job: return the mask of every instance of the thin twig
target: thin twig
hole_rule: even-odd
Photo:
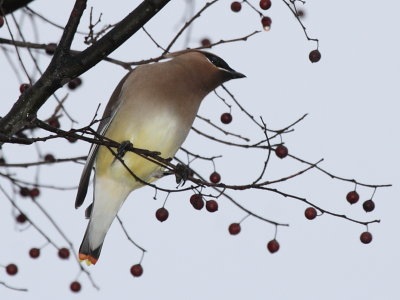
[[[0,285],[2,285],[9,289],[11,289],[17,291],[27,292],[28,290],[29,289],[23,288],[19,288],[11,286],[6,283],[2,281],[0,281]]]
[[[224,134],[228,136],[233,136],[243,140],[247,142],[251,141],[250,140],[249,138],[241,136],[241,135],[230,132],[223,129],[215,124],[209,119],[203,117],[199,115],[197,115],[197,119],[198,118],[202,120],[218,130]]]
[[[50,20],[32,9],[30,7],[26,6],[24,9],[31,13],[31,14],[36,16],[43,20],[45,22],[53,26],[62,30],[66,29],[64,27],[64,26],[59,25],[56,23]],[[87,33],[80,31],[75,32],[82,35],[87,35]]]
[[[307,39],[307,40],[311,41],[315,41],[317,44],[317,50],[319,46],[319,40],[315,38],[310,38],[307,32],[306,28],[299,17],[297,13],[297,9],[293,1],[291,0],[289,0],[292,4],[294,7],[293,9],[292,6],[291,8],[290,3],[289,4],[286,0],[282,0],[287,6],[293,14],[299,23],[302,28],[303,31]]]
[[[60,227],[51,216],[36,199],[32,198],[33,203],[36,205],[43,214],[50,222],[56,230],[63,238],[69,246],[72,251],[74,254],[75,260],[77,263],[81,271],[84,272],[90,281],[93,287],[99,290],[99,288],[95,282],[94,281],[89,271],[86,270],[81,264],[76,251],[72,242],[71,241],[61,229]]]
[[[207,2],[204,7],[197,12],[189,21],[184,24],[184,25],[175,36],[166,48],[163,53],[163,55],[167,54],[176,41],[181,35],[185,30],[185,29],[189,27],[193,21],[200,17],[201,13],[203,13],[205,10],[218,1],[219,0],[214,0],[210,2]]]
[[[220,143],[232,146],[243,148],[267,149],[269,149],[269,147],[268,146],[260,145],[260,143],[259,142],[255,144],[250,145],[248,144],[241,144],[223,140],[216,138],[215,137],[205,133],[192,126],[191,129],[195,132],[211,140],[216,141]]]
[[[189,155],[190,155],[197,159],[207,160],[211,161],[217,158],[221,158],[222,156],[223,155],[219,155],[208,157],[202,156],[198,154],[196,154],[192,152],[181,146],[180,149],[181,150]]]
[[[143,252],[147,252],[147,250],[146,250],[135,242],[130,236],[127,231],[122,221],[118,215],[116,216],[118,217],[116,217],[123,231],[127,238],[132,244],[138,248]]]
[[[23,70],[28,79],[30,84],[32,84],[32,79],[31,79],[29,74],[22,60],[22,58],[19,51],[18,47],[14,44],[14,48],[15,48],[18,59]],[[8,21],[6,17],[4,17],[5,22],[12,41],[15,42],[14,36],[10,27]],[[0,8],[0,13],[2,10],[0,6]]]
[[[260,187],[260,189],[267,190],[281,195],[281,196],[290,198],[301,201],[309,205],[314,207],[324,213],[337,217],[345,219],[349,221],[363,225],[367,225],[373,223],[380,223],[380,220],[362,221],[357,220],[346,216],[347,215],[334,213],[333,212],[326,210],[312,203],[305,198],[304,198],[290,194],[279,191],[279,190],[266,187]]]
[[[11,181],[14,184],[20,187],[25,186],[30,186],[44,188],[52,189],[57,190],[63,190],[61,191],[68,190],[74,190],[78,188],[76,186],[72,187],[60,187],[52,185],[41,184],[29,182],[19,179],[13,177],[9,174],[5,174],[0,172],[0,176],[4,177]]]
[[[256,34],[262,32],[257,30],[243,37],[231,39],[226,40],[222,39],[220,41],[213,43],[207,46],[202,46],[194,48],[192,49],[197,49],[199,50],[204,49],[211,48],[218,45],[223,44],[236,42],[241,41],[248,41],[246,40]]]
[[[270,220],[263,217],[249,210],[242,205],[240,204],[236,201],[230,196],[225,192],[219,188],[211,185],[213,189],[220,193],[220,195],[222,195],[230,201],[236,206],[242,210],[256,218],[266,222],[272,224],[279,226],[290,226],[287,224],[281,223]],[[204,178],[198,173],[195,170],[194,173],[198,176],[201,181],[206,182]],[[177,159],[178,162],[183,163],[181,160]]]
[[[338,176],[334,175],[333,174],[318,166],[316,166],[316,169],[327,175],[333,179],[337,179],[343,181],[350,182],[361,186],[373,188],[392,187],[392,184],[368,184],[362,183],[354,179],[351,179]],[[300,158],[291,154],[289,154],[287,155],[298,161],[305,164],[311,165],[311,163]]]
[[[166,51],[165,48],[162,47],[151,35],[145,28],[146,27],[142,27],[142,29],[145,33],[151,40],[156,46],[157,47],[161,49],[165,52]]]
[[[265,173],[270,159],[271,153],[271,149],[270,140],[268,136],[267,129],[267,127],[263,119],[261,117],[262,124],[263,122],[264,129],[265,130],[263,130],[266,137],[266,140],[268,144],[269,149],[266,151],[268,151],[266,160],[264,162],[263,168],[260,174],[256,180],[252,183],[254,184],[258,183],[263,177]]]
[[[86,160],[87,156],[78,156],[80,157],[64,158],[60,158],[50,162],[48,161],[41,161],[25,163],[0,163],[0,167],[21,167],[25,168],[33,166],[44,165],[49,165],[66,162],[76,162],[82,160]]]
[[[221,86],[225,91],[231,98],[240,109],[243,112],[259,127],[260,127],[262,130],[263,126],[255,120],[254,116],[249,113],[239,102],[233,94],[222,84]]]
[[[28,221],[30,225],[38,231],[40,235],[42,235],[45,240],[52,245],[57,249],[59,249],[59,247],[45,234],[43,230],[42,230],[28,217],[27,216],[27,221]],[[20,209],[20,208],[16,203],[14,199],[5,191],[1,185],[0,184],[0,189],[4,195],[14,208],[21,214],[27,215]]]

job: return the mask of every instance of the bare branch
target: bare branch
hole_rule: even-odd
[[[13,290],[27,292],[28,290],[29,289],[23,288],[19,288],[11,286],[6,283],[2,281],[0,281],[0,285],[6,286],[5,287]]]
[[[124,233],[127,238],[132,244],[143,252],[143,253],[147,251],[146,250],[135,242],[130,236],[125,227],[120,217],[117,214],[117,217],[116,217]]]
[[[71,79],[78,76],[91,68],[117,48],[144,25],[166,5],[171,0],[145,0],[133,11],[104,36],[78,55],[71,56],[69,50],[81,16],[86,6],[86,0],[77,0],[71,14],[58,47],[49,66],[39,80],[30,88],[23,93],[7,115],[0,120],[0,132],[7,135],[12,135],[20,129],[28,122],[32,121],[35,117],[38,110],[55,91]]]
[[[219,131],[228,136],[233,136],[243,140],[247,142],[251,141],[250,140],[249,138],[241,136],[241,135],[230,132],[223,129],[215,124],[209,119],[203,117],[199,115],[197,115],[197,119],[198,118],[207,123],[218,130]]]
[[[325,170],[318,166],[316,166],[316,169],[327,175],[333,179],[338,179],[338,180],[350,182],[355,184],[358,185],[366,187],[375,188],[390,187],[393,185],[391,184],[368,184],[362,183],[354,179],[351,179],[337,176]],[[289,154],[287,155],[298,161],[305,164],[311,165],[313,163],[311,163],[300,158],[291,154]]]
[[[62,26],[52,21],[35,11],[29,7],[25,7],[26,11],[31,14],[31,15],[36,16],[45,22],[59,29],[63,30],[65,29],[64,26]],[[84,35],[88,34],[87,33],[79,31],[76,31],[76,33]]]
[[[54,164],[58,163],[69,162],[75,162],[84,160],[88,157],[84,156],[79,156],[81,157],[64,158],[56,159],[55,160],[50,162],[46,161],[41,161],[26,163],[1,163],[0,161],[0,166],[5,167],[21,167],[25,168],[33,166]]]
[[[13,12],[25,6],[34,0],[3,0],[1,6],[2,13],[5,15]]]
[[[175,36],[167,47],[163,53],[163,55],[167,54],[176,41],[181,35],[192,23],[195,20],[208,8],[218,1],[219,0],[214,0],[210,2],[207,2],[204,7],[197,12],[189,21],[184,24],[184,25],[180,30]]]

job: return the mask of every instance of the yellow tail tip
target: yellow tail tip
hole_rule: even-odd
[[[95,265],[96,264],[98,259],[94,258],[89,255],[84,254],[80,253],[79,253],[78,257],[79,257],[80,262],[85,261],[88,266],[93,265],[91,264]]]

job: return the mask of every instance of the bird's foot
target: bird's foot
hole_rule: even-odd
[[[118,158],[122,159],[126,153],[129,149],[129,148],[133,147],[133,144],[128,140],[126,141],[122,141],[117,150],[117,158]]]
[[[194,173],[192,169],[188,166],[180,163],[176,165],[175,175],[176,179],[176,183],[179,184],[182,182],[182,185],[184,185],[188,178],[194,175]]]

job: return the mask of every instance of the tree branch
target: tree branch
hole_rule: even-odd
[[[76,0],[75,4],[64,32],[53,58],[43,75],[34,85],[23,93],[6,116],[0,120],[0,133],[10,136],[22,128],[28,123],[35,119],[37,112],[40,108],[54,92],[71,79],[77,77],[91,68],[107,56],[116,49],[135,33],[165,6],[171,0],[145,0],[133,11],[121,21],[109,32],[91,46],[79,54],[75,55],[71,55],[69,49],[84,9],[86,6],[86,0]]]
[[[11,13],[25,6],[34,0],[3,0],[1,6],[1,10],[4,15]]]

